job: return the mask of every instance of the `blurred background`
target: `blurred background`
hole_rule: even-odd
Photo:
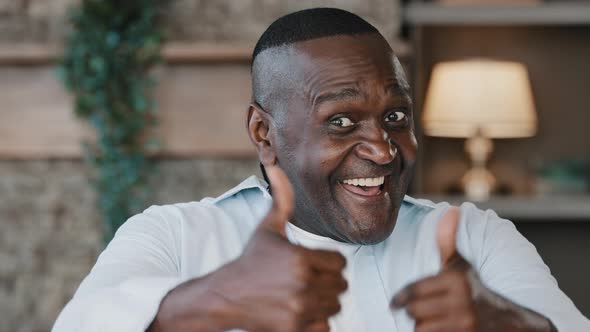
[[[513,220],[524,235],[535,244],[561,286],[586,316],[590,315],[590,91],[590,3],[583,1],[499,0],[451,0],[429,1],[376,0],[291,1],[283,0],[176,0],[160,1],[0,0],[0,332],[49,331],[56,317],[89,270],[117,226],[128,216],[151,205],[197,200],[222,193],[253,173],[259,175],[258,162],[245,132],[245,116],[250,97],[249,60],[254,43],[267,26],[279,16],[303,8],[330,5],[352,11],[379,27],[401,60],[413,87],[420,154],[410,194],[438,201],[473,201],[482,208],[493,208],[501,216]]]

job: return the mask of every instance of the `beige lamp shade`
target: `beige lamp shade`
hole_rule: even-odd
[[[469,60],[465,61],[442,62],[434,66],[424,106],[423,125],[426,134],[431,136],[452,137],[471,137],[478,133],[489,138],[510,138],[534,136],[537,126],[537,121],[531,88],[527,71],[524,65],[514,62],[487,60]]]

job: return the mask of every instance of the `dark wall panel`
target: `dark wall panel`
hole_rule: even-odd
[[[536,246],[537,250],[551,270],[560,287],[586,316],[590,318],[590,222],[575,222],[557,221],[555,222],[526,222],[516,223],[517,229],[530,241]]]

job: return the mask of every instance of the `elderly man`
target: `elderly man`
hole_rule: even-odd
[[[130,219],[119,231],[55,323],[54,331],[377,331],[590,331],[590,323],[561,291],[532,245],[518,233],[512,223],[466,203],[459,208],[411,198],[405,195],[415,159],[417,146],[409,87],[397,57],[380,33],[362,18],[342,10],[323,8],[296,12],[278,19],[263,33],[254,50],[252,66],[253,96],[247,115],[248,134],[256,148],[266,182],[253,176],[219,197],[190,203],[153,207]]]

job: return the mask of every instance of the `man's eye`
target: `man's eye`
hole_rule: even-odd
[[[386,121],[389,122],[400,122],[405,121],[406,115],[405,113],[400,111],[396,111],[396,112],[389,113],[386,117]]]
[[[339,118],[332,119],[330,122],[330,123],[339,127],[344,127],[342,128],[353,126],[354,124],[350,118],[346,117],[337,117]]]

